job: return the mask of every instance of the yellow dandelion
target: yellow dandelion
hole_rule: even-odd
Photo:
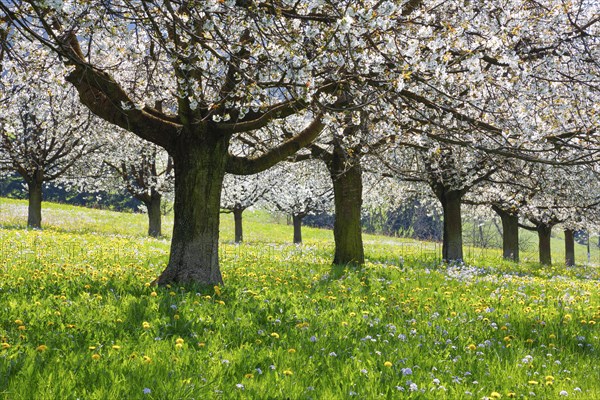
[[[289,350],[288,348],[288,353],[292,354],[296,352],[296,349],[292,348],[290,348]]]
[[[88,349],[91,350],[95,350],[96,348],[96,346],[89,346]]]
[[[143,362],[148,363],[148,364],[152,363],[152,359],[151,358],[147,356],[143,356]]]
[[[251,373],[247,373],[249,374],[245,374],[244,377],[247,379],[253,379],[254,377],[255,376]]]
[[[469,350],[473,351],[477,349],[477,346],[474,344],[470,344],[467,346],[468,350]]]
[[[157,292],[154,291],[150,293],[150,296],[153,297],[157,297]]]
[[[529,382],[528,380],[528,384],[532,385],[536,385],[540,382],[534,380],[530,380]]]
[[[48,348],[46,345],[42,344],[43,345],[40,345],[35,349],[39,352],[43,352],[49,349]]]
[[[113,344],[112,349],[116,350],[120,350],[121,348],[122,347],[118,345],[114,345]]]
[[[0,347],[3,349],[7,349],[11,347],[12,346],[8,343],[4,342],[0,344]]]
[[[205,347],[205,343],[203,342],[199,342],[198,345],[198,347]]]
[[[499,399],[503,396],[499,393],[494,391],[490,395],[491,398],[495,399]]]
[[[293,375],[293,372],[290,370],[284,370],[283,373],[285,376],[289,376]]]
[[[220,287],[215,285],[214,287],[214,291],[217,296],[220,296],[221,294],[221,289]]]
[[[507,397],[512,398],[516,398],[516,393],[514,392],[508,392],[507,395]]]
[[[279,339],[279,337],[280,337],[278,333],[274,332],[272,334],[271,332],[271,337],[276,338],[274,339]]]
[[[26,330],[26,327],[24,325],[20,325],[19,327],[18,325],[18,330],[22,331]]]
[[[13,322],[17,325],[22,325],[24,324],[22,320],[18,319],[17,319]]]
[[[388,361],[387,360],[384,364],[385,367],[390,368],[393,366],[392,362]]]
[[[96,353],[95,353],[91,356],[93,360],[99,360],[101,358],[100,354]]]
[[[341,324],[343,326],[348,326],[348,322],[346,321],[342,321]]]
[[[550,375],[549,375],[545,377],[545,380],[548,381],[553,381],[554,379],[554,377]]]
[[[149,329],[151,327],[150,323],[149,323],[145,321],[142,324],[143,329]]]

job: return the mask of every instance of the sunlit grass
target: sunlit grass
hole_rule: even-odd
[[[2,224],[11,226],[0,230],[0,399],[133,399],[288,398],[313,399],[380,398],[458,399],[505,398],[600,398],[599,372],[600,274],[596,267],[563,268],[501,262],[492,257],[475,267],[465,266],[448,267],[424,256],[431,245],[367,237],[367,253],[373,261],[357,272],[331,268],[331,232],[306,229],[307,244],[299,247],[287,244],[292,228],[268,224],[266,216],[249,214],[245,231],[250,243],[238,246],[224,242],[220,249],[225,286],[220,288],[158,288],[147,285],[161,272],[167,260],[168,239],[145,239],[144,215],[132,216],[50,205],[46,213],[47,228],[42,231],[27,231],[7,214],[6,202],[0,206]],[[75,222],[72,212],[84,215],[76,227],[52,216],[53,207]],[[233,232],[224,220],[223,236]],[[405,245],[403,258],[394,251]],[[133,228],[126,217],[142,226]]]

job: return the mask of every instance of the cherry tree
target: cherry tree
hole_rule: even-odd
[[[243,242],[243,228],[242,217],[245,210],[253,206],[263,199],[272,186],[274,177],[270,170],[256,175],[246,176],[240,176],[228,174],[225,176],[221,198],[221,208],[233,214],[234,220],[235,243],[239,243]]]
[[[19,73],[19,66],[12,62],[4,61],[5,70],[0,78],[6,90],[2,93],[7,97],[3,103],[3,114],[0,118],[0,171],[18,173],[24,180],[27,186],[29,202],[27,226],[41,229],[43,189],[45,183],[63,178],[78,161],[97,150],[101,145],[86,133],[93,121],[90,112],[81,107],[73,90],[68,90],[57,84],[56,76],[49,73],[51,60],[45,51],[35,53],[37,60],[31,63],[27,77]]]
[[[293,243],[298,244],[302,243],[301,227],[303,218],[310,214],[325,212],[331,209],[333,193],[331,182],[322,163],[317,161],[305,161],[291,164],[287,163],[282,164],[276,169],[277,180],[273,182],[272,188],[266,195],[265,201],[268,207],[292,217],[293,229]]]
[[[109,141],[110,150],[102,154],[104,158],[100,161],[108,166],[110,171],[121,181],[123,187],[136,199],[144,204],[148,217],[148,235],[152,237],[159,237],[162,233],[161,222],[163,198],[173,192],[174,168],[172,160],[163,149],[151,143],[142,140],[125,131],[118,132],[118,138]],[[113,186],[115,182],[111,180],[104,186]]]
[[[252,174],[268,168],[311,142],[323,128],[320,111],[311,108],[313,101],[322,102],[322,94],[335,92],[338,82],[353,80],[363,73],[385,69],[387,64],[383,57],[357,57],[362,47],[368,47],[371,39],[380,37],[394,22],[392,3],[375,1],[333,3],[318,1],[288,4],[279,2],[215,1],[193,5],[169,1],[155,2],[81,2],[65,4],[60,2],[14,1],[2,2],[0,9],[23,33],[59,53],[70,69],[65,79],[78,90],[81,102],[100,117],[166,149],[173,159],[175,168],[175,220],[169,264],[158,280],[158,284],[194,282],[213,284],[222,283],[218,260],[219,199],[225,173]],[[305,115],[305,125],[296,128],[292,136],[250,158],[230,154],[230,143],[296,113]],[[174,93],[161,111],[150,105],[167,93]]]

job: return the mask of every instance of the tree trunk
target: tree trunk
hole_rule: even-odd
[[[206,285],[223,284],[218,259],[220,204],[220,198],[225,171],[229,139],[227,135],[204,135],[203,139],[181,138],[177,144],[173,156],[175,171],[174,226],[169,262],[166,268],[158,279],[158,284],[163,285],[171,283],[198,283]]]
[[[448,262],[455,261],[463,261],[462,234],[461,200],[462,193],[455,191],[443,192],[439,197],[442,204],[444,217],[443,220],[443,242],[442,251],[443,259]]]
[[[40,229],[41,227],[42,215],[41,217],[42,197],[42,185],[43,181],[34,179],[34,180],[27,182],[29,195],[28,204],[28,219],[27,226],[30,228]]]
[[[333,154],[332,161],[328,166],[333,183],[335,211],[334,231],[335,249],[333,264],[340,265],[364,265],[364,252],[361,227],[362,185],[362,168],[358,159],[348,160],[348,154],[340,147],[336,147]]]
[[[150,202],[146,204],[148,215],[149,222],[148,235],[151,237],[158,237],[162,235],[161,228],[161,203],[162,195],[156,191],[152,191]]]
[[[539,242],[539,260],[540,264],[545,265],[551,265],[551,233],[552,227],[544,224],[540,224],[537,226],[537,230]]]
[[[301,244],[302,242],[302,231],[301,233],[302,221],[304,215],[294,215],[292,216],[294,233],[293,239],[293,243],[296,244]]]
[[[242,243],[243,241],[243,233],[242,216],[244,209],[240,208],[234,208],[233,211],[234,218],[235,232],[235,243]]]
[[[574,230],[570,229],[564,229],[565,245],[565,262],[566,266],[575,266],[575,249]]]
[[[500,216],[502,224],[503,250],[503,259],[518,262],[519,260],[519,236],[518,215],[513,214],[496,207],[493,207],[494,211]]]

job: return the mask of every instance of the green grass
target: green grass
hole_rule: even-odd
[[[344,399],[348,398],[479,399],[497,393],[503,397],[557,399],[564,390],[569,398],[600,399],[599,371],[600,274],[597,267],[542,267],[532,263],[518,264],[502,262],[489,254],[477,267],[440,265],[428,252],[434,244],[366,236],[368,257],[372,260],[360,272],[331,269],[331,232],[305,228],[306,244],[299,247],[287,244],[292,234],[290,226],[271,224],[265,213],[248,213],[244,234],[250,243],[238,246],[226,242],[232,235],[231,218],[223,217],[221,257],[225,286],[218,290],[183,287],[157,288],[147,285],[161,272],[167,260],[168,240],[144,238],[146,217],[45,204],[43,232],[22,229],[22,202],[0,200],[0,361],[0,398],[13,399],[267,399]]]

